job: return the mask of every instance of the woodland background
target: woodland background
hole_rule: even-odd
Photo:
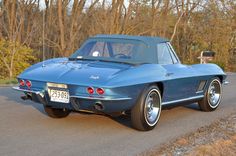
[[[43,47],[45,51],[45,59],[68,56],[78,49],[85,39],[96,34],[119,34],[138,35],[159,36],[169,38],[183,63],[191,64],[200,62],[197,58],[203,50],[211,50],[217,52],[213,62],[219,64],[225,71],[236,71],[236,0],[0,0],[0,79],[13,78],[23,70],[32,64],[43,60]],[[45,27],[43,33],[43,22]]]

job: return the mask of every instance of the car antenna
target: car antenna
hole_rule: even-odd
[[[43,8],[42,12],[43,10],[43,31],[42,36],[43,34],[42,38],[43,42],[42,40],[43,48],[43,63],[42,67],[45,67],[44,61],[45,59],[45,45],[44,41],[45,35],[45,11]]]

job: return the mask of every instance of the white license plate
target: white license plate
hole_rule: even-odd
[[[64,90],[49,89],[48,90],[50,98],[50,101],[57,102],[65,103],[69,103],[69,92]]]

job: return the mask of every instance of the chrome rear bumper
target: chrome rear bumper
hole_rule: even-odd
[[[37,91],[31,90],[22,89],[19,87],[11,87],[15,90],[25,92],[38,94],[43,93],[41,91]]]
[[[86,99],[90,100],[94,100],[109,101],[119,101],[126,100],[130,100],[133,98],[127,97],[101,97],[93,96],[77,95],[70,95],[70,98]],[[29,93],[34,93],[41,96],[42,97],[44,97],[45,93],[44,91],[38,91],[30,90],[22,89],[19,87],[11,87],[15,90],[24,92]]]

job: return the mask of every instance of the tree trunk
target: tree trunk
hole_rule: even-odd
[[[58,0],[58,20],[59,24],[60,36],[60,52],[61,56],[64,56],[65,48],[66,50],[65,42],[65,38],[64,25],[62,9],[62,0]]]
[[[9,32],[10,36],[9,37],[11,41],[15,40],[14,31],[15,27],[16,13],[16,0],[12,0],[11,2],[8,2],[8,5],[11,6],[7,8],[11,8],[7,11],[11,12],[8,14],[10,15],[9,18]]]

